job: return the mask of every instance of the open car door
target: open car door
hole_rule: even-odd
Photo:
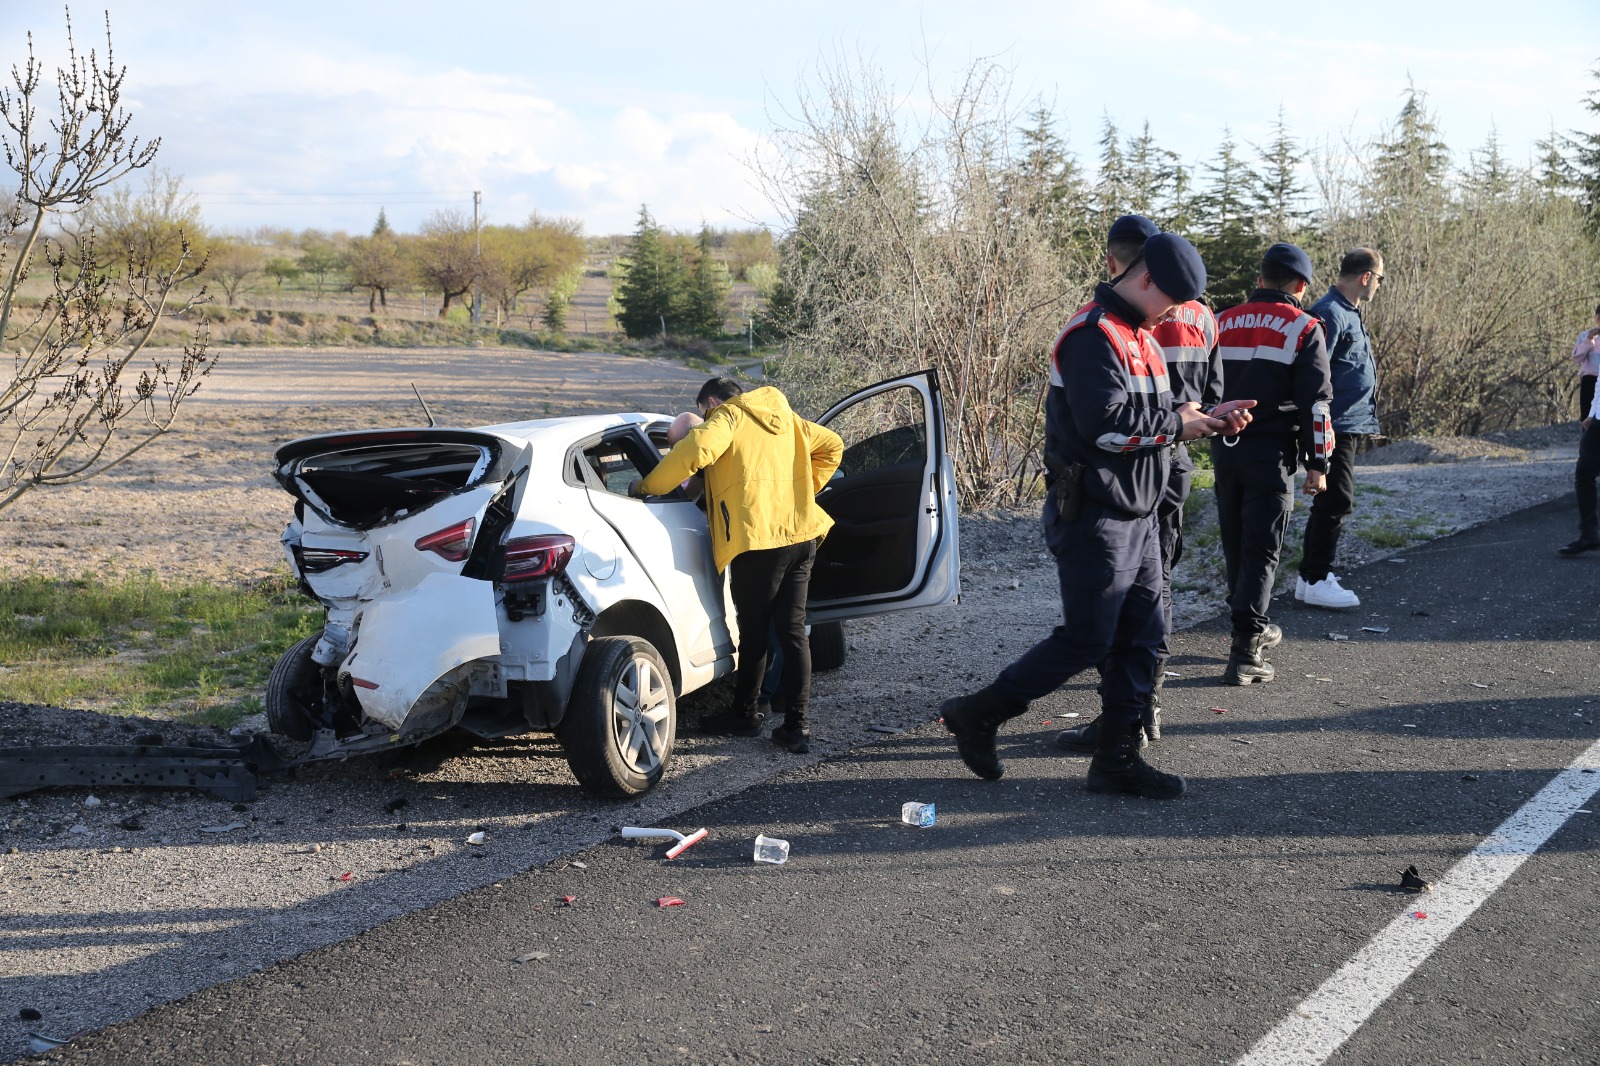
[[[876,384],[839,402],[817,420],[841,436],[845,446],[840,469],[816,499],[836,523],[820,547],[810,586],[807,620],[811,623],[954,603],[959,599],[958,512],[954,473],[946,443],[937,371],[930,369]]]

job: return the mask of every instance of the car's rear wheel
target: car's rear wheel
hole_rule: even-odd
[[[675,737],[676,713],[672,680],[658,652],[647,640],[626,636],[607,636],[591,640],[584,652],[574,689],[558,732],[568,763],[581,786],[593,795],[608,798],[628,798],[650,790],[661,779],[670,760]]]
[[[322,680],[319,666],[310,657],[320,637],[320,632],[302,639],[285,652],[275,664],[269,675],[264,696],[265,712],[269,729],[273,733],[299,741],[309,741],[316,730],[311,701],[320,698]]]
[[[844,665],[847,657],[847,647],[842,622],[831,621],[816,624],[811,627],[809,638],[812,667],[813,672],[826,672],[839,669]]]

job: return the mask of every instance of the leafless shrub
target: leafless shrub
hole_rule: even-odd
[[[150,330],[158,319],[204,301],[204,289],[185,299],[176,290],[195,279],[204,265],[186,238],[160,263],[130,250],[123,262],[104,263],[92,229],[58,240],[43,235],[47,220],[61,212],[89,205],[104,187],[152,163],[159,141],[142,144],[127,131],[131,118],[119,101],[126,70],[114,67],[108,20],[105,66],[93,50],[84,58],[75,49],[68,20],[68,65],[57,70],[58,115],[41,123],[36,106],[43,68],[34,57],[30,33],[28,59],[0,92],[0,116],[9,130],[0,136],[8,165],[20,182],[0,225],[0,344],[12,357],[12,378],[0,380],[0,510],[36,486],[77,483],[110,470],[172,427],[182,402],[194,393],[212,367],[202,331],[179,355],[165,356],[145,349]],[[41,261],[52,277],[47,293],[36,306],[19,299],[20,286]]]
[[[1047,353],[1058,330],[1093,281],[1087,264],[1070,262],[1054,248],[1044,216],[1046,188],[1016,180],[1015,137],[1020,114],[1009,105],[1007,72],[979,61],[947,96],[931,95],[921,112],[896,97],[871,69],[841,62],[821,69],[815,88],[802,87],[795,113],[779,125],[770,153],[757,162],[758,175],[787,225],[779,291],[774,296],[786,335],[785,352],[772,369],[800,404],[815,408],[864,383],[931,366],[938,369],[946,390],[946,413],[964,506],[980,507],[1024,496],[1035,481]]]

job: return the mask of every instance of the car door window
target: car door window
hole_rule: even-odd
[[[812,597],[817,600],[902,589],[914,582],[919,555],[919,539],[925,537],[924,504],[928,458],[927,413],[923,392],[907,385],[875,394],[840,412],[827,426],[842,437],[845,447],[839,471],[817,500],[835,521],[835,526],[823,543],[813,575]]]
[[[644,445],[640,440],[630,435],[605,440],[585,447],[582,451],[582,460],[592,476],[585,481],[612,494],[628,496],[631,483],[643,477],[660,460],[647,461],[644,456]]]

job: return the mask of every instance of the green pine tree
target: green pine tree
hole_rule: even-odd
[[[693,272],[684,296],[682,319],[682,331],[695,336],[713,338],[724,333],[732,282],[727,266],[713,256],[713,234],[708,226],[703,225],[698,240]]]
[[[639,339],[673,331],[679,327],[679,313],[683,304],[685,282],[683,265],[669,247],[664,235],[646,207],[642,204],[637,229],[631,241],[628,272],[615,295],[619,306],[618,320],[628,338]]]
[[[1256,221],[1259,180],[1240,156],[1230,130],[1226,128],[1215,161],[1204,165],[1209,181],[1206,190],[1195,197],[1196,217],[1200,220],[1194,240],[1205,261],[1208,275],[1208,293],[1218,310],[1243,302],[1253,287],[1266,243],[1261,240]]]
[[[1309,217],[1309,212],[1304,208],[1305,187],[1299,176],[1298,168],[1304,156],[1289,132],[1282,106],[1273,127],[1273,140],[1265,147],[1255,146],[1264,168],[1256,189],[1256,204],[1263,238],[1268,242],[1296,242]]]

